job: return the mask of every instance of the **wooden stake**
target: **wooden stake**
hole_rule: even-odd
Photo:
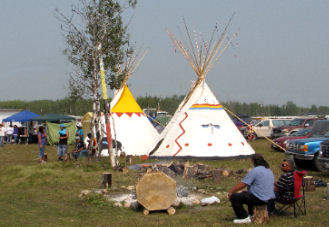
[[[170,215],[174,215],[175,213],[175,208],[171,207],[167,209],[167,213]]]
[[[112,174],[110,173],[103,173],[103,179],[102,186],[106,189],[107,189],[111,188],[112,182]]]
[[[144,215],[148,215],[149,214],[149,210],[145,209],[144,208],[143,213]]]

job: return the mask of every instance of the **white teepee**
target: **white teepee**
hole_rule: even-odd
[[[203,41],[199,42],[197,36],[194,32],[194,37],[193,39],[185,22],[185,27],[188,37],[189,48],[187,48],[169,32],[173,42],[190,64],[198,76],[197,80],[193,85],[191,89],[176,111],[174,115],[160,136],[160,141],[157,146],[150,155],[157,157],[188,157],[211,158],[221,158],[230,157],[247,156],[255,153],[251,146],[247,142],[230,118],[205,81],[205,76],[232,41],[236,34],[231,37],[225,42],[227,38],[227,29],[230,21],[219,37],[218,41],[214,41],[214,30],[210,42],[206,43]]]
[[[156,129],[155,129],[134,98],[126,83],[130,76],[135,70],[146,53],[144,52],[143,56],[136,62],[137,58],[135,55],[127,60],[123,70],[124,78],[121,88],[116,93],[111,103],[111,115],[110,119],[112,138],[122,144],[122,150],[127,155],[147,155],[150,149],[152,149],[158,141],[159,135]],[[102,156],[108,156],[107,150],[102,150]],[[105,125],[104,118],[102,118],[102,124]]]

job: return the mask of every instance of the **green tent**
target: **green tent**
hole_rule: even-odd
[[[59,139],[58,138],[59,136],[60,124],[58,124],[46,122],[47,134],[47,140],[50,145],[54,145],[58,144]],[[68,130],[69,134],[68,144],[70,145],[75,144],[75,140],[76,124],[75,122],[71,122],[69,123],[65,123],[66,129]]]
[[[50,113],[51,114],[47,114],[34,118],[30,119],[33,121],[45,121],[50,122],[55,121],[62,122],[66,122],[76,120],[72,117],[60,114],[56,114]]]

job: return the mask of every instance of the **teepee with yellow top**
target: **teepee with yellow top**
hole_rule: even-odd
[[[111,102],[111,115],[110,119],[112,138],[117,141],[123,146],[117,146],[118,153],[123,152],[127,155],[132,155],[136,156],[145,155],[154,147],[157,142],[159,134],[142,110],[135,99],[127,85],[127,80],[134,72],[147,52],[145,50],[139,59],[137,55],[129,57],[122,68],[119,68],[119,72],[123,74],[124,78],[121,87],[116,91],[112,101]],[[107,156],[108,152],[105,150],[102,151],[102,156]],[[102,123],[104,126],[104,118],[102,118]]]

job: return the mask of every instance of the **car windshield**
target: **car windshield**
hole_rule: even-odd
[[[233,118],[233,121],[235,125],[239,126],[243,126],[246,124],[243,122],[247,122],[245,123],[250,124],[251,120],[249,117],[240,117],[241,120],[240,120],[237,118]]]
[[[303,124],[304,120],[305,119],[296,119],[292,120],[289,124],[289,126],[301,126]]]
[[[314,126],[313,128],[311,137],[320,137],[327,136],[325,137],[329,136],[329,121],[317,121]]]
[[[277,127],[284,126],[285,125],[285,121],[283,120],[274,120],[272,121],[274,126]]]
[[[303,129],[301,130],[300,130],[290,134],[292,136],[298,137],[303,136],[305,136],[313,130],[311,129]]]
[[[292,120],[284,120],[284,125],[290,125],[291,121]]]

